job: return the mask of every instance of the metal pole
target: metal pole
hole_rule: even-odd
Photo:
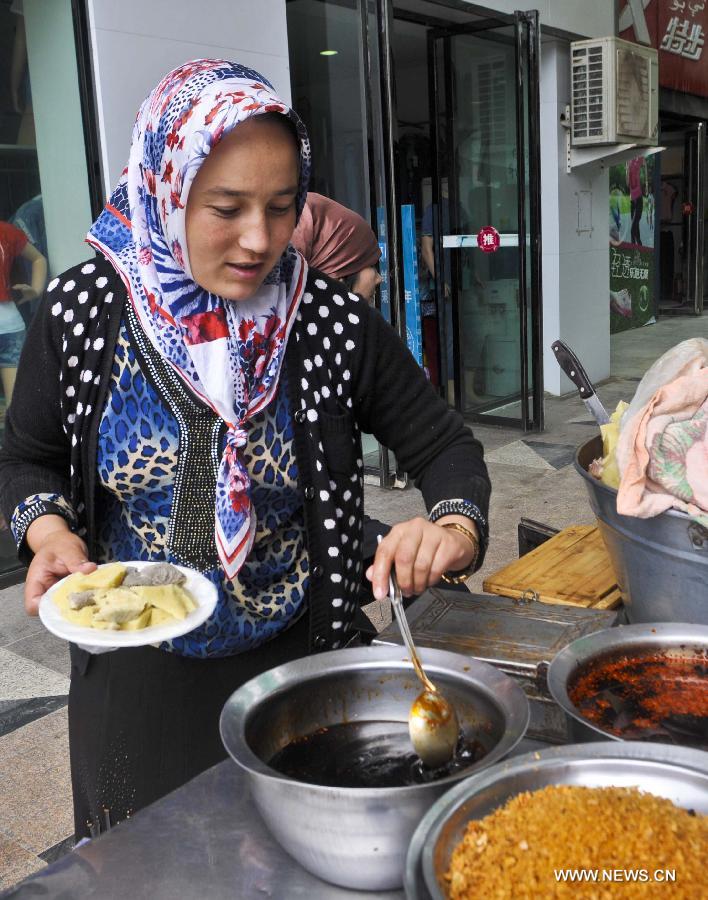
[[[537,11],[531,11],[524,14],[528,25],[528,62],[529,78],[528,101],[529,141],[529,214],[531,270],[530,298],[531,302],[532,386],[532,403],[533,425],[540,432],[544,427],[543,331],[542,253],[541,199],[540,126],[540,93],[539,76],[540,54],[540,36]]]
[[[398,201],[394,118],[395,114],[394,81],[394,70],[391,43],[391,0],[377,0],[377,14],[379,33],[380,70],[381,74],[384,164],[387,175],[386,187],[389,263],[389,286],[392,314],[392,321],[402,339],[405,340],[405,314],[401,294],[399,273],[400,249],[398,214]]]
[[[705,122],[700,122],[697,127],[695,162],[695,255],[695,286],[694,311],[696,315],[702,315],[704,302],[704,268],[705,248],[704,244],[705,214],[705,182],[704,163],[706,143],[706,127]]]
[[[525,149],[525,118],[523,65],[524,57],[524,28],[521,13],[517,12],[515,16],[516,51],[515,58],[516,80],[516,126],[517,160],[518,211],[519,289],[520,381],[521,424],[524,431],[528,431],[528,292],[526,261],[527,257],[526,238],[526,172]]]
[[[433,235],[438,237],[437,241],[433,240],[433,257],[436,276],[433,278],[438,326],[437,331],[439,377],[439,387],[443,395],[448,402],[446,373],[448,364],[444,325],[441,331],[441,323],[444,300],[444,290],[441,286],[441,277],[443,258],[441,247],[442,223],[440,187],[440,143],[438,129],[438,117],[439,87],[437,73],[437,56],[438,38],[435,32],[429,29],[427,37],[428,81],[430,132],[431,147],[433,148],[431,174],[431,201],[433,209]]]

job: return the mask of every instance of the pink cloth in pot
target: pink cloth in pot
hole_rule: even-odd
[[[646,518],[655,516],[671,508],[681,510],[708,525],[708,369],[696,360],[686,373],[665,385],[654,394],[648,404],[637,413],[621,431],[617,451],[622,476],[617,498],[617,509],[620,514]]]

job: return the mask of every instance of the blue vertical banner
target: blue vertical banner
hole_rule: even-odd
[[[419,365],[423,366],[421,322],[415,223],[415,209],[413,205],[407,204],[401,206],[404,291],[407,345]]]
[[[380,311],[384,318],[390,323],[391,319],[388,261],[388,254],[387,249],[388,245],[385,209],[383,206],[378,206],[377,213],[378,241],[381,254],[379,262],[379,272],[382,280],[379,287]]]

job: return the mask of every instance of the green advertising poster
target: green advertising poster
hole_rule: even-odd
[[[644,325],[654,319],[654,271],[655,199],[653,190],[654,178],[654,157],[637,156],[624,163],[610,167],[610,223],[609,242],[610,264],[610,332],[615,333]]]

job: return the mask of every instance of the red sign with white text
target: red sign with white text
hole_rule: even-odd
[[[701,96],[708,96],[708,49],[705,45],[708,31],[708,0],[635,0],[631,3],[622,2],[619,18],[619,36],[624,39],[653,46],[658,49],[659,69],[659,84],[664,87]]]
[[[497,230],[492,226],[485,226],[477,233],[477,245],[484,253],[491,253],[496,251],[500,245],[500,236]]]

